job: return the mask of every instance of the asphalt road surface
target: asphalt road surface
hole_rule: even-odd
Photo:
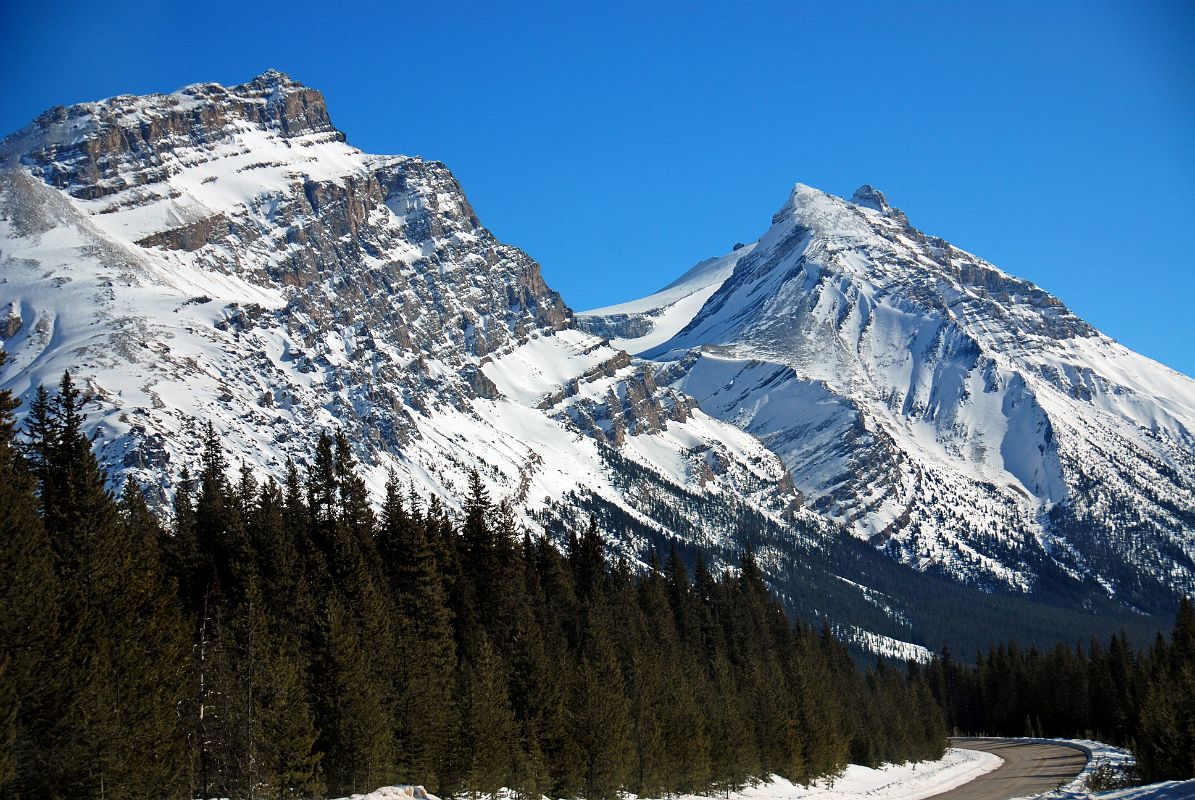
[[[933,800],[1008,800],[1035,796],[1051,791],[1072,780],[1085,766],[1087,758],[1083,752],[1075,748],[1059,745],[1036,744],[1004,739],[957,738],[951,740],[951,746],[962,749],[989,751],[997,755],[1006,762],[994,771],[985,774],[966,784],[933,797]]]

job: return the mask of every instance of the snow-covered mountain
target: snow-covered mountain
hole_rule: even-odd
[[[570,328],[572,312],[544,283],[536,263],[483,228],[447,167],[421,158],[370,155],[351,147],[330,122],[322,95],[273,71],[241,86],[194,85],[169,95],[125,96],[50,111],[0,145],[0,333],[10,357],[0,381],[26,399],[38,384],[54,385],[68,368],[90,397],[88,422],[115,485],[129,473],[165,494],[182,465],[195,462],[202,425],[211,419],[237,458],[277,475],[288,457],[304,462],[316,431],[343,427],[379,489],[389,470],[453,504],[463,497],[468,470],[478,469],[497,497],[509,497],[530,515],[553,515],[570,493],[591,510],[616,509],[648,530],[668,536],[701,528],[713,542],[731,536],[734,513],[707,529],[703,514],[683,502],[661,503],[659,495],[743,502],[777,522],[798,514],[780,461],[749,434],[707,415],[677,389],[657,386],[649,367],[591,334]],[[626,478],[627,464],[642,471],[656,489]]]
[[[1043,561],[1078,580],[1096,579],[1108,592],[1142,604],[1176,590],[1195,592],[1195,382],[1102,336],[1047,292],[915,228],[874,189],[865,185],[848,201],[798,184],[761,239],[694,268],[675,284],[648,298],[579,315],[578,326],[613,338],[621,346],[661,365],[656,380],[695,397],[703,410],[759,437],[786,465],[809,505],[906,562],[986,586],[1031,591],[1041,579]]]
[[[131,474],[164,501],[183,465],[195,466],[203,426],[211,420],[236,460],[267,474],[307,460],[318,431],[344,428],[378,493],[391,469],[420,492],[457,505],[475,468],[496,496],[512,499],[530,525],[560,532],[594,513],[614,547],[633,559],[673,542],[689,557],[700,547],[720,566],[749,541],[775,588],[795,612],[832,622],[840,634],[870,651],[918,658],[947,641],[971,647],[1015,630],[1040,641],[1137,621],[1086,576],[1133,600],[1159,587],[1192,587],[1192,382],[1101,337],[1042,291],[912,229],[872,191],[848,203],[799,186],[764,238],[704,263],[649,299],[577,317],[543,281],[535,261],[485,230],[447,167],[421,158],[364,154],[331,124],[322,94],[273,71],[240,86],[194,85],[168,95],[124,96],[49,111],[0,143],[0,340],[9,355],[0,382],[26,400],[69,368],[87,395],[87,425],[114,487]],[[1056,578],[1056,560],[1073,574],[1063,591],[1017,595]],[[845,532],[885,543],[886,554]],[[966,583],[1012,592],[984,594]]]

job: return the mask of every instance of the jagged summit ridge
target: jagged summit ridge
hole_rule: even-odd
[[[738,261],[739,266],[681,333],[693,329],[699,338],[712,334],[701,331],[702,320],[716,317],[720,326],[740,324],[752,328],[780,323],[780,314],[756,313],[765,308],[783,311],[785,298],[774,298],[759,282],[766,281],[771,289],[791,276],[781,268],[789,251],[799,250],[804,263],[828,263],[836,274],[854,276],[872,283],[884,296],[900,292],[969,328],[982,344],[990,339],[979,328],[997,332],[989,323],[994,318],[1016,333],[993,343],[996,349],[1017,348],[1033,341],[1096,335],[1094,330],[1049,293],[939,239],[910,227],[903,214],[894,208],[878,214],[871,205],[860,205],[798,183],[783,206],[773,217],[772,225],[756,244],[752,257]],[[732,293],[750,283],[752,300],[730,315],[716,313]]]
[[[172,93],[144,96],[122,95],[105,100],[52,109],[39,116],[31,125],[7,138],[0,148],[6,161],[15,158],[52,186],[68,189],[81,199],[94,199],[127,189],[130,181],[152,182],[154,176],[144,169],[167,166],[174,147],[186,144],[215,146],[249,127],[259,127],[285,137],[344,141],[344,137],[331,123],[322,94],[290,79],[281,72],[269,71],[249,82],[229,88],[213,83],[194,84]],[[144,168],[126,175],[134,164]]]
[[[889,217],[901,225],[908,226],[908,219],[901,210],[891,207],[883,193],[869,184],[864,184],[853,193],[850,202],[857,206],[869,208],[879,212],[883,215]]]

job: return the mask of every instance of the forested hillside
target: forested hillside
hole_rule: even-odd
[[[208,428],[200,475],[182,475],[170,524],[151,513],[135,483],[113,498],[83,433],[80,392],[66,375],[57,393],[39,392],[23,432],[14,431],[12,398],[4,394],[0,451],[0,569],[7,578],[0,587],[0,795],[28,797],[334,797],[398,782],[420,783],[444,796],[509,787],[522,796],[610,798],[623,789],[646,795],[729,789],[772,773],[803,782],[839,771],[848,761],[867,764],[938,757],[945,746],[945,724],[923,675],[881,666],[863,673],[831,633],[792,623],[767,590],[750,549],[737,568],[714,575],[699,558],[690,566],[673,550],[637,572],[624,561],[610,562],[596,526],[570,533],[563,544],[520,528],[508,503],[492,503],[476,475],[459,515],[392,482],[376,514],[343,434],[318,436],[309,468],[272,476],[232,470],[215,430]]]

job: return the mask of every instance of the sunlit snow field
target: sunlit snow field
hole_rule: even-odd
[[[823,800],[855,800],[862,797],[871,800],[920,800],[961,785],[1000,766],[1004,761],[991,753],[951,748],[940,761],[901,765],[887,765],[877,770],[850,764],[843,774],[832,781],[822,780],[806,787],[779,777],[729,796],[737,800],[794,800],[808,798]],[[408,787],[386,787],[364,795],[354,795],[346,800],[409,800],[420,797],[419,790]],[[699,796],[679,796],[674,800],[699,800]]]

